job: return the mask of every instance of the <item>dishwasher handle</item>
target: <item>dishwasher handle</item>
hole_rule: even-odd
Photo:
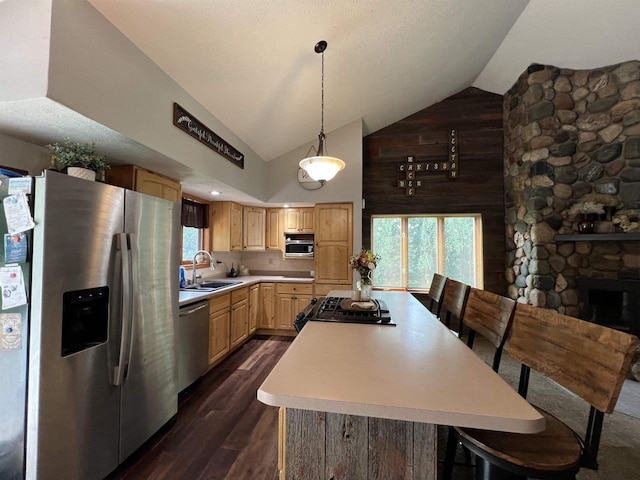
[[[179,317],[190,315],[198,311],[208,307],[208,303],[204,303],[204,304],[198,306],[192,309],[186,310],[184,308],[179,311]]]

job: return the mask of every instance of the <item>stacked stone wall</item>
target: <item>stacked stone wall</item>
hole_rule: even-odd
[[[507,243],[506,275],[509,296],[522,302],[553,309],[574,316],[578,316],[578,298],[574,281],[579,276],[627,279],[640,279],[640,242],[620,241],[594,242],[588,240],[576,242],[555,242],[556,234],[577,234],[576,219],[569,216],[568,211],[574,203],[591,201],[604,204],[606,212],[596,223],[596,233],[613,232],[611,216],[617,209],[640,209],[640,60],[591,70],[570,70],[553,66],[531,65],[504,97],[506,239]]]

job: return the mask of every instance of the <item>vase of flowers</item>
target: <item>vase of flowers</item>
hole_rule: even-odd
[[[597,202],[588,201],[586,202],[579,202],[573,205],[568,211],[568,215],[576,220],[576,224],[577,228],[580,233],[593,233],[595,226],[596,215],[604,214],[604,205]]]
[[[366,301],[371,298],[372,282],[371,274],[376,267],[381,258],[378,254],[373,254],[370,250],[362,249],[357,255],[353,255],[350,260],[350,265],[352,269],[357,270],[360,276],[360,280],[361,300]]]

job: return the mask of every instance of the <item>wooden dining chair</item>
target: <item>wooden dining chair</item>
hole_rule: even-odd
[[[428,307],[429,311],[439,317],[443,294],[445,286],[446,281],[446,277],[437,273],[434,273],[429,290],[427,297],[429,299],[429,303]]]
[[[452,317],[456,319],[458,328],[457,331],[452,330],[461,338],[463,327],[463,316],[470,288],[469,286],[460,282],[447,278],[445,284],[439,318],[447,327],[451,329],[451,323]]]
[[[597,458],[604,414],[612,412],[616,403],[638,339],[629,334],[547,310],[523,304],[517,304],[512,326],[505,349],[510,356],[522,364],[519,389],[519,393],[526,398],[531,368],[535,370],[581,398],[591,407],[584,439],[553,415],[536,407],[546,421],[545,430],[535,434],[521,434],[455,427],[455,439],[448,442],[445,460],[445,480],[449,480],[453,453],[458,440],[476,455],[476,478],[510,480],[530,478],[543,479],[574,479],[581,467],[597,470]]]
[[[464,311],[463,325],[469,329],[467,341],[468,348],[473,348],[475,338],[477,334],[490,342],[495,349],[492,364],[493,371],[498,372],[502,351],[510,329],[515,309],[516,301],[484,290],[471,288]]]

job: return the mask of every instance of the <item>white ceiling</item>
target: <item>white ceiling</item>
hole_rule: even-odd
[[[329,43],[325,56],[325,131],[329,132],[362,117],[365,136],[471,86],[502,95],[532,62],[571,68],[593,68],[640,58],[640,0],[259,0],[87,0],[200,103],[266,161],[315,141],[320,128],[320,85],[321,57],[312,50],[317,41],[324,39]],[[82,130],[85,120],[49,101],[51,122],[42,119],[42,109],[30,107],[28,102],[0,103],[0,130],[23,138],[37,130],[41,145],[59,137],[60,131],[49,131],[54,124],[61,131]],[[127,151],[105,152],[132,162],[146,154],[144,146],[123,139],[104,142],[106,147],[116,144]],[[101,135],[87,123],[87,140],[102,146]],[[208,181],[215,189],[216,180],[202,178],[191,190],[203,190]],[[185,165],[179,177],[188,177]],[[110,131],[106,139],[118,134]]]

